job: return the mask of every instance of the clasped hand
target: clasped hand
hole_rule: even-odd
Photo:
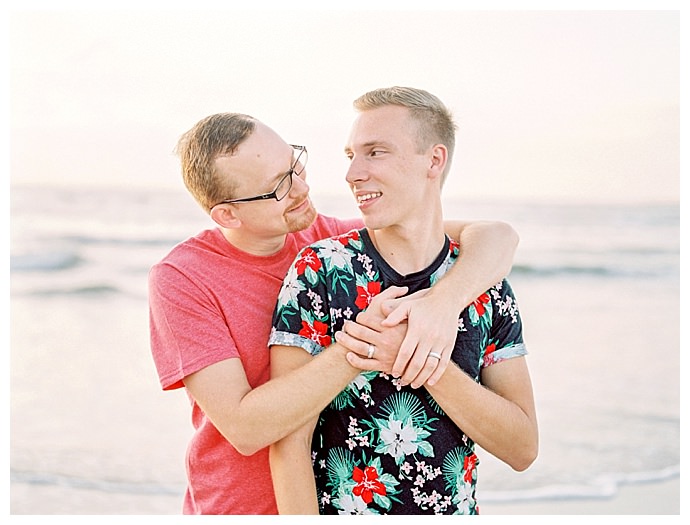
[[[400,379],[401,384],[417,388],[425,384],[433,385],[440,379],[448,365],[457,334],[457,318],[432,300],[429,288],[404,297],[407,287],[389,287],[373,299],[365,311],[357,315],[356,322],[346,321],[342,330],[335,334],[336,340],[350,351],[347,358],[351,365],[362,370],[378,370]]]

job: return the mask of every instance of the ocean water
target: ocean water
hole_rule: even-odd
[[[183,190],[91,189],[12,186],[10,194],[10,511],[14,514],[179,514],[185,482],[184,453],[191,430],[188,403],[184,392],[161,392],[148,347],[147,272],[173,245],[213,223]],[[479,449],[479,499],[486,501],[542,500],[610,497],[621,485],[675,478],[680,474],[680,205],[637,205],[505,203],[451,201],[444,204],[447,217],[507,220],[522,237],[510,278],[522,313],[540,426],[540,456],[530,469],[519,474]],[[313,196],[320,212],[351,217],[357,212],[348,197]],[[46,490],[58,493],[59,505],[51,506]]]

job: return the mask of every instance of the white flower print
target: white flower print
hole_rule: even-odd
[[[373,514],[372,510],[369,510],[366,504],[360,496],[344,495],[339,498],[340,508],[338,511],[338,515],[362,515]]]
[[[352,383],[357,389],[358,390],[363,390],[364,388],[369,382],[367,378],[364,374],[360,373],[352,382]]]
[[[380,433],[380,438],[384,445],[382,451],[397,459],[404,456],[416,453],[418,448],[416,443],[417,437],[417,432],[411,424],[403,426],[402,422],[398,420],[388,420],[388,427],[382,426]]]
[[[465,328],[464,323],[464,319],[463,317],[459,317],[458,322],[458,331],[461,332],[467,332],[467,328]]]
[[[352,450],[357,447],[364,447],[369,446],[369,441],[368,436],[364,435],[360,427],[359,429],[357,418],[350,417],[350,421],[348,427],[348,435],[351,437],[344,441],[348,446],[349,450]]]
[[[321,309],[323,305],[323,301],[320,295],[319,295],[312,290],[307,290],[307,296],[311,301],[313,312],[316,317],[321,318],[325,316]]]
[[[462,478],[458,478],[457,489],[457,493],[454,498],[454,501],[457,505],[459,514],[470,514],[475,499],[472,496],[472,486],[464,482]]]
[[[376,279],[376,272],[373,271],[372,266],[372,259],[367,255],[363,253],[359,253],[357,256],[357,260],[362,263],[363,267],[364,273],[368,278],[368,279],[372,281]]]
[[[330,241],[322,243],[324,244],[319,247],[318,256],[325,264],[329,270],[333,268],[346,269],[351,270],[351,260],[354,254],[338,241]]]
[[[293,264],[290,268],[285,278],[284,283],[278,298],[278,307],[283,308],[286,306],[290,306],[297,309],[298,305],[298,301],[297,298],[300,292],[304,291],[306,289],[304,284],[298,277],[296,268]]]

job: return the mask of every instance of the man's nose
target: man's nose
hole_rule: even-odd
[[[351,184],[362,181],[367,178],[367,173],[364,165],[361,159],[355,156],[350,161],[349,167],[346,173],[346,181]]]

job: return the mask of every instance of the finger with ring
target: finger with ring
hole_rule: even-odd
[[[442,355],[436,352],[430,352],[428,355],[428,357],[432,357],[437,359],[441,361]]]
[[[370,344],[369,343],[368,349],[368,353],[367,357],[368,359],[372,359],[374,356],[375,351],[376,349],[374,345]]]

